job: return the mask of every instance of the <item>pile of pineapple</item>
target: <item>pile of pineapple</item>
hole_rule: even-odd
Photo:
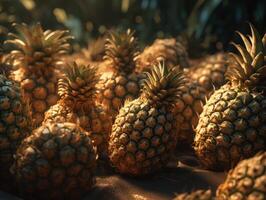
[[[107,165],[119,173],[132,176],[142,176],[162,170],[181,147],[192,147],[203,168],[216,171],[230,171],[225,182],[219,186],[216,195],[202,190],[179,195],[175,199],[225,199],[255,199],[266,200],[266,102],[265,90],[266,66],[266,34],[262,38],[251,24],[251,35],[244,35],[238,32],[245,46],[233,43],[239,53],[220,53],[202,58],[196,61],[189,59],[186,47],[174,38],[157,40],[141,52],[138,47],[138,41],[133,31],[111,31],[108,36],[96,41],[89,49],[70,55],[71,46],[69,42],[72,38],[68,31],[56,30],[43,30],[40,24],[29,26],[25,24],[15,24],[17,33],[11,35],[4,45],[10,45],[13,49],[7,54],[1,55],[0,72],[0,150],[1,182],[11,180],[19,195],[27,199],[80,199],[95,186],[95,176],[97,169],[103,165]]]

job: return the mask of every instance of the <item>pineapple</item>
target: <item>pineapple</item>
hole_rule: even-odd
[[[177,65],[179,65],[183,68],[188,67],[188,56],[185,47],[179,42],[177,42],[175,38],[169,38],[167,39],[156,39],[152,45],[145,48],[143,52],[138,56],[137,63],[137,69],[135,69],[139,72],[148,71],[153,64],[164,61],[166,65],[166,66],[173,67]]]
[[[0,171],[1,175],[5,176],[9,172],[9,168],[12,163],[13,159],[13,154],[15,153],[16,149],[22,140],[30,133],[31,129],[31,118],[29,108],[27,103],[20,89],[18,84],[11,80],[10,80],[4,75],[0,73],[0,167]]]
[[[253,157],[242,161],[233,169],[229,173],[224,183],[219,186],[216,194],[218,200],[266,200],[266,186],[265,188],[266,180],[266,152],[260,153]]]
[[[75,124],[71,123],[46,123],[33,131],[31,135],[24,140],[18,149],[15,157],[15,161],[11,169],[11,171],[16,179],[21,195],[29,199],[80,199],[83,194],[91,189],[95,182],[94,175],[96,164],[96,153],[88,133]]]
[[[176,102],[174,107],[173,110],[176,116],[176,121],[179,127],[179,131],[177,137],[177,143],[178,143],[177,147],[191,146],[193,142],[195,133],[194,129],[197,125],[199,120],[199,115],[202,111],[203,110],[203,106],[205,103],[206,93],[207,93],[205,89],[196,83],[189,81],[187,81],[181,89],[179,98]],[[185,76],[187,79],[189,78]]]
[[[191,193],[186,193],[180,194],[173,199],[175,200],[212,200],[216,199],[212,196],[212,194],[211,190],[197,190]]]
[[[37,127],[43,120],[44,114],[50,107],[56,103],[58,99],[57,90],[57,82],[59,74],[55,67],[59,65],[61,61],[61,57],[71,48],[67,41],[72,37],[68,35],[68,31],[59,31],[61,30],[54,31],[48,30],[44,31],[39,23],[31,27],[30,27],[25,24],[16,24],[15,27],[18,31],[18,35],[12,34],[13,39],[7,40],[6,42],[14,45],[18,50],[11,51],[11,55],[14,60],[14,64],[18,69],[11,75],[14,80],[20,83],[22,88],[25,93],[25,96],[29,102],[32,110],[33,124]]]
[[[245,48],[239,45],[234,44],[241,55],[231,54],[234,59],[227,71],[226,76],[229,82],[214,92],[203,108],[198,125],[196,129],[196,136],[194,142],[194,148],[199,159],[206,168],[214,170],[227,170],[235,166],[241,160],[252,156],[259,151],[265,149],[266,145],[266,98],[261,92],[262,88],[259,82],[265,78],[265,72],[266,68],[265,57],[265,49],[266,45],[261,38],[254,27],[250,24],[251,28],[252,36],[245,36],[239,32],[239,34],[244,42]]]
[[[176,145],[176,137],[177,131],[175,119],[172,109],[178,98],[179,93],[185,81],[182,72],[177,70],[176,68],[169,69],[160,64],[160,65],[154,67],[151,73],[147,73],[148,79],[144,82],[143,91],[140,97],[132,101],[126,101],[125,105],[120,110],[113,125],[109,143],[109,158],[113,166],[121,173],[135,176],[139,176],[151,173],[165,166],[173,151]]]
[[[101,82],[99,85],[99,94],[98,101],[108,110],[110,114],[114,119],[117,114],[119,110],[123,105],[126,99],[134,99],[138,97],[140,90],[140,86],[143,76],[134,72],[135,68],[135,59],[138,54],[137,49],[137,42],[133,31],[129,30],[126,32],[110,32],[109,38],[107,38],[106,49],[106,53],[105,57],[106,63],[113,72],[108,74],[104,73],[104,74],[101,78]]]
[[[212,93],[215,89],[219,89],[220,87],[226,83],[225,73],[227,69],[229,64],[228,63],[229,57],[227,54],[223,53],[219,53],[212,55],[205,58],[201,61],[196,63],[192,67],[187,70],[187,76],[188,76],[199,85],[205,88],[208,94]]]
[[[9,54],[5,55],[0,53],[0,74],[3,74],[7,76],[5,77],[9,77],[10,75],[12,66],[13,60]]]
[[[111,118],[103,108],[95,103],[96,89],[96,83],[98,82],[99,78],[98,74],[96,74],[96,69],[97,68],[83,65],[79,65],[75,62],[67,65],[65,69],[65,76],[59,79],[58,86],[58,91],[60,98],[57,104],[51,107],[45,114],[44,124],[50,121],[59,122],[63,122],[67,121],[70,122],[77,123],[86,130],[91,132],[91,136],[101,155],[107,154],[107,147],[109,134],[111,130]]]

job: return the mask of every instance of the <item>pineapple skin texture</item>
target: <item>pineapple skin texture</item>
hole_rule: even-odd
[[[228,67],[228,62],[227,64],[228,56],[225,54],[220,53],[209,56],[202,61],[198,63],[195,64],[195,65],[188,69],[187,73],[189,77],[201,86],[205,88],[208,93],[209,93],[213,92],[214,88],[218,89],[226,83],[226,81],[225,74]]]
[[[96,164],[96,152],[93,146],[88,132],[86,132],[77,125],[70,123],[48,123],[33,131],[32,135],[26,138],[18,149],[16,155],[14,164],[12,167],[12,172],[17,181],[19,189],[22,195],[28,199],[78,199],[93,187],[95,182],[94,175],[94,171]]]
[[[174,151],[176,144],[176,131],[174,114],[167,111],[164,107],[160,108],[153,107],[148,101],[139,98],[137,99],[126,103],[124,107],[120,109],[120,111],[113,125],[109,143],[109,158],[112,164],[119,173],[135,176],[139,176],[149,174],[158,170],[166,165],[172,152]]]
[[[151,66],[160,62],[164,61],[165,65],[170,67],[174,67],[178,65],[180,65],[182,69],[188,67],[188,56],[187,52],[185,48],[181,43],[177,42],[175,38],[168,38],[166,39],[156,39],[153,44],[145,48],[142,53],[138,55],[137,59],[137,63],[136,70],[138,72],[149,71],[151,68]]]
[[[177,144],[181,144],[190,145],[193,143],[195,133],[194,129],[197,125],[199,120],[199,116],[203,109],[203,105],[205,104],[206,90],[202,87],[197,84],[192,82],[187,82],[181,91],[180,96],[175,104],[173,111],[176,115],[176,119],[179,129],[177,136]]]
[[[45,124],[48,122],[57,122],[55,123],[69,122],[76,123],[85,130],[90,132],[90,136],[94,143],[97,147],[97,151],[101,157],[106,157],[107,155],[108,142],[112,124],[111,123],[111,117],[107,115],[106,111],[99,105],[96,105],[85,112],[79,111],[75,111],[63,103],[63,101],[59,101],[59,103],[51,107],[45,114],[45,118],[43,124]]]
[[[98,97],[98,101],[102,106],[103,104],[104,109],[108,110],[109,114],[113,117],[113,122],[115,117],[118,113],[120,108],[124,105],[125,100],[129,99],[132,100],[136,99],[139,96],[142,82],[145,76],[142,74],[138,74],[134,73],[128,74],[121,72],[119,73],[114,73],[110,76],[107,76],[103,77],[98,86],[99,93]]]
[[[212,194],[211,190],[197,190],[195,191],[190,193],[186,193],[180,194],[173,199],[174,200],[212,200],[216,199],[212,196]]]
[[[230,171],[224,183],[219,186],[217,192],[216,191],[217,200],[233,200],[237,199],[242,200],[266,200],[266,190],[265,186],[266,180],[266,154],[265,152],[255,156],[252,158],[241,161],[235,168]]]
[[[205,168],[213,170],[227,170],[233,167],[241,160],[252,156],[259,151],[265,149],[266,129],[266,99],[263,95],[251,91],[247,89],[242,89],[239,87],[232,87],[228,84],[227,84],[215,92],[206,103],[200,116],[200,120],[196,129],[196,134],[194,142],[194,149],[200,161]]]
[[[16,149],[24,138],[30,133],[31,129],[31,121],[30,112],[27,104],[25,100],[18,84],[11,80],[7,79],[5,75],[0,75],[0,164],[1,174],[5,174],[9,172],[9,168],[13,161],[13,154],[15,153]]]
[[[13,80],[17,81],[21,86],[27,100],[30,103],[32,112],[33,123],[36,127],[41,124],[44,118],[44,113],[53,105],[57,102],[59,98],[57,92],[57,83],[59,76],[59,72],[52,69],[46,71],[39,75],[35,74],[23,69],[18,69],[11,75]]]

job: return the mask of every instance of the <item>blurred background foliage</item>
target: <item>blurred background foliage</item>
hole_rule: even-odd
[[[106,30],[113,28],[132,28],[136,30],[139,39],[142,45],[149,44],[157,37],[181,36],[190,38],[190,45],[202,44],[201,46],[210,52],[223,49],[227,49],[231,40],[236,38],[234,30],[248,31],[247,22],[252,22],[258,29],[263,34],[266,28],[266,0],[199,0],[0,0],[0,39],[1,43],[5,39],[6,33],[12,29],[11,22],[24,22],[31,24],[40,21],[45,28],[55,29],[56,28],[69,28],[75,37],[74,47],[86,46],[89,40],[105,33]]]

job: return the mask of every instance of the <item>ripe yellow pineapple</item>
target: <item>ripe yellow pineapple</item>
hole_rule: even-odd
[[[212,196],[212,194],[211,190],[197,190],[195,191],[190,193],[186,193],[180,194],[173,199],[174,200],[213,200],[216,198]]]
[[[135,68],[135,59],[138,54],[137,49],[137,42],[133,31],[129,30],[126,32],[111,32],[109,36],[106,41],[106,53],[105,58],[107,66],[114,72],[110,74],[102,76],[101,84],[99,84],[99,95],[98,100],[105,108],[109,110],[110,114],[114,119],[118,111],[123,105],[126,99],[133,99],[137,98],[139,94],[141,81],[143,80],[143,76],[134,72]]]
[[[96,72],[96,69],[97,68],[83,65],[79,65],[74,62],[74,63],[66,65],[64,76],[59,80],[58,87],[58,91],[60,98],[57,104],[51,107],[45,114],[44,125],[47,121],[62,122],[67,121],[77,123],[86,130],[91,132],[91,136],[95,144],[98,148],[98,152],[102,155],[102,154],[106,154],[109,135],[111,128],[111,118],[103,108],[95,103],[96,89],[96,85],[99,80],[99,76]]]
[[[266,200],[266,186],[265,188],[266,180],[266,152],[260,153],[253,157],[242,161],[233,169],[229,173],[224,183],[219,186],[217,192],[216,197],[217,195],[217,200]]]
[[[261,38],[254,27],[251,25],[252,36],[245,36],[239,33],[246,47],[234,44],[241,55],[232,54],[234,60],[230,65],[227,71],[226,76],[229,82],[217,90],[216,90],[204,106],[196,131],[196,135],[194,143],[194,148],[199,159],[205,168],[216,170],[227,170],[234,166],[241,160],[252,156],[259,151],[265,149],[266,145],[266,97],[261,93],[261,89],[265,88],[265,85],[261,88],[260,81],[265,79],[266,70],[265,53],[266,45]]]
[[[152,65],[156,64],[159,62],[165,62],[166,66],[171,67],[173,67],[177,65],[181,66],[183,68],[188,67],[189,63],[188,62],[188,56],[185,47],[179,42],[177,42],[175,38],[169,38],[167,39],[156,39],[152,45],[145,48],[142,53],[138,55],[137,62],[137,69],[135,69],[139,72],[148,71]]]
[[[58,99],[57,90],[57,82],[59,74],[55,68],[59,63],[60,65],[61,56],[65,54],[71,48],[67,41],[71,38],[68,34],[68,31],[63,31],[59,30],[55,31],[48,30],[44,31],[39,23],[31,27],[24,24],[16,24],[15,27],[17,30],[17,35],[13,34],[11,35],[12,39],[6,41],[6,42],[14,45],[18,50],[11,51],[11,55],[14,60],[14,64],[18,69],[11,75],[14,80],[20,83],[25,95],[31,106],[33,121],[35,126],[39,125],[43,120],[44,114],[50,107],[56,103]]]
[[[13,159],[13,154],[15,153],[16,149],[23,139],[30,133],[31,129],[31,120],[29,108],[27,103],[20,89],[18,84],[11,80],[10,80],[4,75],[0,73],[0,167],[0,171],[1,177],[7,175],[9,171],[9,168],[12,163]]]
[[[228,67],[229,63],[229,57],[227,54],[223,53],[218,53],[213,55],[212,55],[205,58],[199,62],[195,63],[192,67],[187,70],[187,76],[188,76],[199,85],[205,88],[208,93],[210,93],[219,88],[226,83],[225,73]]]
[[[153,68],[151,73],[147,73],[148,79],[144,82],[143,91],[140,97],[132,101],[127,101],[124,106],[120,110],[113,125],[109,143],[109,157],[112,164],[120,173],[127,174],[135,176],[139,176],[151,173],[165,166],[176,145],[176,141],[177,131],[175,118],[172,109],[178,98],[181,88],[184,83],[183,73],[175,68],[169,69],[163,65],[158,65]]]
[[[75,124],[71,123],[46,123],[33,131],[31,135],[24,140],[18,149],[15,157],[15,161],[11,169],[11,171],[16,179],[20,191],[22,196],[28,199],[52,199],[57,200],[62,199],[79,199],[87,192],[91,189],[95,182],[94,175],[96,164],[96,153],[88,133]]]

